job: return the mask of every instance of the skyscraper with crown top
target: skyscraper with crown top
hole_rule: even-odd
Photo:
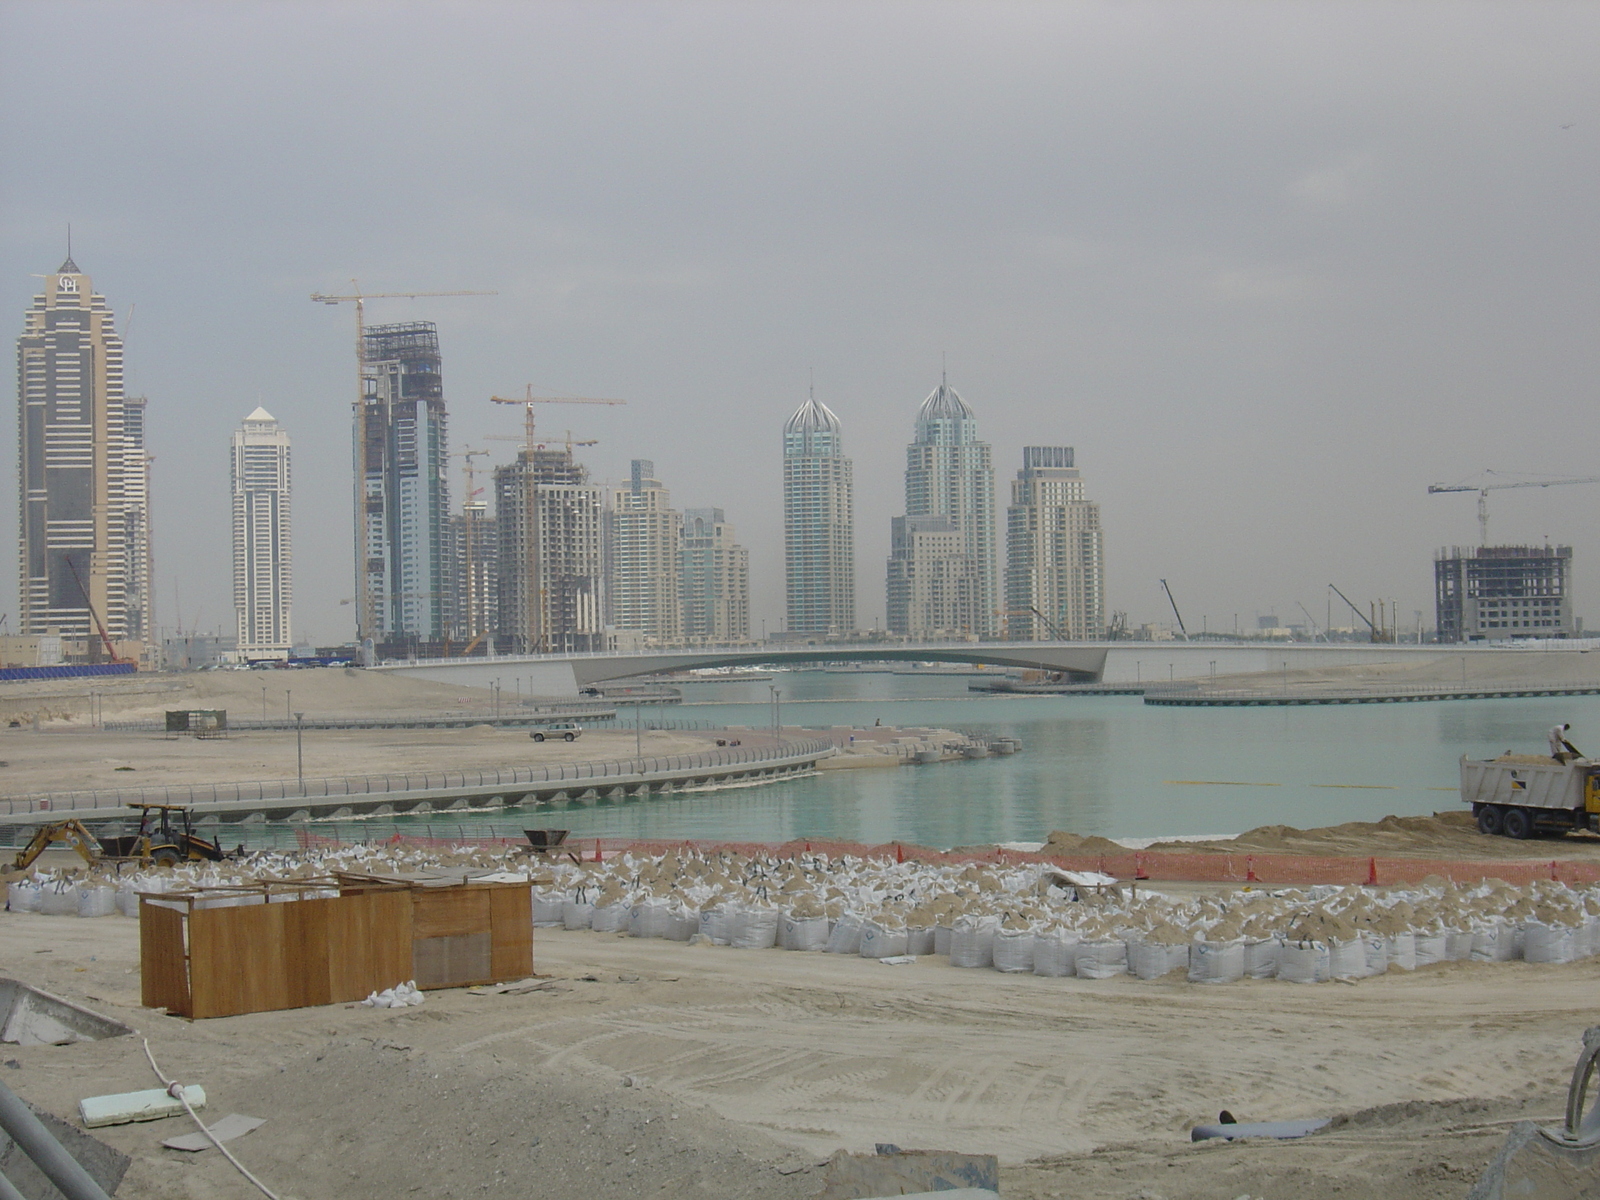
[[[149,533],[143,399],[124,397],[122,342],[107,302],[69,254],[27,311],[18,345],[19,492],[20,506],[18,632],[29,636],[58,632],[93,659],[104,655],[99,626],[114,643],[152,639]]]
[[[843,634],[856,629],[854,562],[852,462],[843,452],[839,417],[812,395],[794,412],[783,429],[784,532],[787,628],[794,633]]]

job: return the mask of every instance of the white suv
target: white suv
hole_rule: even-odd
[[[582,733],[582,727],[574,722],[560,722],[547,725],[530,733],[530,737],[537,742],[544,742],[549,737],[561,736],[567,742],[575,741]]]

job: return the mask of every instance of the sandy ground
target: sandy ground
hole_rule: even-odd
[[[15,796],[72,790],[295,778],[297,738],[293,732],[243,731],[222,739],[173,738],[153,733],[104,733],[84,727],[65,727],[35,731],[0,727],[0,795]],[[573,744],[558,740],[534,743],[527,730],[481,726],[452,729],[308,731],[303,735],[306,777],[481,769],[630,758],[635,754],[635,735],[632,729],[587,729]],[[708,748],[714,733],[644,731],[641,740],[645,753],[659,755],[700,752]]]
[[[869,1151],[873,1142],[1001,1154],[1007,1200],[1231,1200],[1235,1197],[1462,1196],[1515,1118],[1557,1121],[1582,1029],[1593,1021],[1600,961],[1561,966],[1457,963],[1343,984],[1301,987],[1269,980],[1206,988],[1179,981],[1061,980],[952,969],[939,957],[897,967],[841,956],[696,947],[589,932],[536,931],[536,969],[552,988],[516,997],[436,991],[422,1008],[393,1011],[340,1006],[189,1023],[138,1008],[136,922],[0,914],[0,957],[9,972],[139,1027],[167,1072],[206,1086],[213,1116],[236,1111],[268,1119],[236,1152],[281,1194],[302,1197],[487,1196],[808,1196],[820,1188],[819,1161],[838,1147]],[[82,1096],[154,1084],[135,1038],[63,1047],[0,1047],[8,1086],[64,1117]],[[103,1138],[136,1158],[120,1196],[217,1200],[253,1194],[213,1152],[187,1156],[159,1148],[186,1120],[102,1130]],[[1296,1143],[1189,1144],[1187,1130],[1227,1107],[1242,1119],[1334,1116],[1336,1129]]]
[[[1216,676],[1216,687],[1272,687],[1321,684],[1354,686],[1365,683],[1395,685],[1557,686],[1587,684],[1600,685],[1600,650],[1538,649],[1530,650],[1475,650],[1424,661],[1408,654],[1393,661],[1294,670]]]

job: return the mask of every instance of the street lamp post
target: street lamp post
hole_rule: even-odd
[[[301,796],[305,795],[303,752],[303,712],[294,712],[294,716],[296,728],[297,756],[297,777]]]
[[[635,710],[636,757],[642,759],[642,705],[635,703]]]
[[[267,720],[267,685],[262,685],[261,689],[262,693],[262,721],[264,725]]]
[[[292,689],[286,689],[286,720],[290,718],[292,705]]]

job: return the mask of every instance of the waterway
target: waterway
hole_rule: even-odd
[[[521,812],[515,826],[571,828],[575,836],[773,840],[808,837],[878,842],[901,840],[935,846],[1042,840],[1054,829],[1117,837],[1229,834],[1264,824],[1312,826],[1455,809],[1458,757],[1543,751],[1545,730],[1562,721],[1572,721],[1577,745],[1600,747],[1600,696],[1279,708],[1168,708],[1147,706],[1137,697],[985,695],[968,691],[970,675],[808,671],[777,672],[770,680],[683,684],[685,704],[646,715],[765,729],[773,720],[771,689],[778,689],[781,720],[786,727],[868,726],[937,727],[1017,737],[1026,747],[1019,755],[917,767],[831,771],[787,782]],[[507,816],[463,816],[450,824],[507,826]]]

